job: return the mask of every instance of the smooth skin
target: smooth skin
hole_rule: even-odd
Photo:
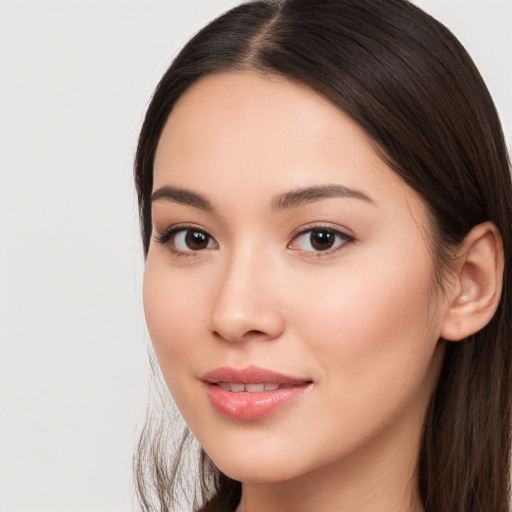
[[[236,512],[256,512],[409,512],[422,510],[416,479],[419,440],[425,412],[440,369],[446,340],[457,341],[483,327],[493,315],[499,300],[503,256],[498,232],[490,222],[476,227],[456,252],[455,266],[447,273],[444,294],[437,290],[430,248],[431,227],[423,200],[382,161],[366,134],[344,113],[309,88],[282,78],[246,72],[212,75],[200,80],[176,103],[159,141],[154,166],[153,231],[144,279],[144,304],[148,327],[166,383],[190,430],[222,472],[243,483],[243,498]],[[221,415],[210,403],[200,376],[217,367],[244,368],[253,365],[313,382],[302,396],[264,419],[242,420]]]

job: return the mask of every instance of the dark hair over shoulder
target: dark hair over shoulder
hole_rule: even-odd
[[[420,491],[426,512],[496,512],[509,510],[510,413],[512,365],[512,271],[512,194],[509,159],[496,110],[481,76],[463,47],[445,27],[406,0],[285,0],[251,2],[234,8],[205,27],[182,50],[160,82],[151,101],[140,135],[135,167],[144,250],[147,255],[151,233],[150,197],[153,183],[153,161],[160,134],[175,103],[190,86],[202,77],[217,72],[250,70],[279,75],[306,84],[351,116],[370,136],[383,159],[426,201],[433,226],[432,253],[439,285],[449,261],[448,248],[458,245],[473,226],[490,219],[501,231],[506,256],[502,297],[497,313],[485,328],[461,343],[448,343],[442,371],[425,419],[418,470]],[[150,437],[159,436],[147,428],[141,440],[136,466],[142,508],[151,510],[150,489],[156,490],[161,511],[171,510],[173,470],[165,470],[157,449],[151,447]],[[221,474],[203,453],[203,511],[233,511],[240,497],[240,484]]]

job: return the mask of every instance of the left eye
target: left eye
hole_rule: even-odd
[[[325,252],[339,247],[354,240],[351,237],[337,230],[322,228],[315,228],[303,232],[294,238],[289,247],[295,249],[307,252]]]

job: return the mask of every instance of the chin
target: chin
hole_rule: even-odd
[[[307,455],[299,453],[299,450],[294,450],[295,457],[284,447],[280,450],[270,442],[265,445],[254,443],[251,448],[247,449],[247,444],[243,449],[239,443],[236,450],[221,450],[218,444],[213,450],[207,452],[216,467],[229,478],[246,483],[277,483],[292,480],[312,470],[315,466],[307,463]]]
[[[300,476],[297,472],[297,467],[293,472],[287,463],[285,467],[272,464],[264,464],[258,465],[245,463],[239,460],[233,464],[227,463],[216,465],[220,471],[230,478],[241,482],[257,484],[258,483],[265,483],[267,484],[288,481]]]

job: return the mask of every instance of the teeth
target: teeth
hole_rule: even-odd
[[[264,384],[245,384],[245,391],[250,392],[260,392],[264,390]]]
[[[280,388],[289,388],[294,386],[291,384],[267,383],[246,384],[240,383],[236,383],[218,382],[216,385],[222,389],[228,391],[236,393],[245,392],[254,392],[271,391],[276,390]]]
[[[233,383],[229,386],[231,387],[231,392],[240,393],[238,392],[243,392],[245,387],[243,383]]]

